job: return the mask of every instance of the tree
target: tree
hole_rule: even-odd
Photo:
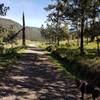
[[[86,20],[90,18],[90,14],[94,19],[96,15],[96,12],[98,12],[98,10],[100,6],[100,5],[98,5],[100,4],[99,0],[59,0],[59,5],[60,5],[59,9],[60,11],[58,12],[62,12],[60,14],[64,20],[65,20],[69,21],[68,20],[72,23],[77,23],[78,26],[79,24],[80,30],[80,53],[83,54],[84,54],[84,45],[83,45],[84,43],[83,38],[84,34],[85,24]],[[97,3],[99,2],[99,4]]]
[[[83,38],[84,34],[85,22],[89,12],[91,5],[91,0],[69,0],[69,3],[68,1],[65,9],[64,16],[68,18],[66,19],[69,20],[73,22],[78,22],[80,25],[80,52],[83,56],[84,52],[84,47],[83,42],[84,44]]]
[[[9,10],[9,7],[5,7],[4,3],[3,3],[1,4],[0,5],[0,14],[1,16],[5,16],[6,15],[8,10]]]
[[[99,17],[100,11],[100,1],[98,0],[92,0],[90,11],[89,16],[92,20],[91,27],[92,29],[95,30],[96,27],[95,26],[97,17]],[[95,32],[93,31],[92,32],[91,37],[91,41],[94,41],[95,36]]]
[[[70,39],[69,34],[70,36],[68,29],[68,25],[65,23],[64,22],[61,28],[62,32],[60,37],[62,41],[63,40],[66,40],[66,38],[68,42],[67,42],[69,46],[69,37]]]
[[[45,8],[45,10],[51,12],[48,14],[48,18],[47,21],[52,24],[49,26],[49,30],[51,25],[52,37],[51,35],[52,39],[56,40],[54,41],[58,43],[56,44],[59,45],[59,41],[63,39],[62,38],[65,36],[64,32],[65,31],[63,26],[62,28],[63,19],[62,21],[62,18],[61,13],[62,5],[60,4],[60,0],[54,0],[57,1],[53,4],[49,4],[48,7]]]
[[[46,32],[44,26],[42,24],[40,32],[43,39],[43,40],[46,39]]]
[[[92,26],[94,29],[95,23],[95,19],[100,11],[100,0],[53,0],[56,1],[52,4],[48,6],[46,10],[48,10],[50,12],[48,16],[48,20],[53,22],[53,23],[55,22],[58,29],[59,29],[59,27],[63,21],[66,22],[66,21],[70,21],[70,22],[73,26],[73,22],[75,26],[76,24],[76,27],[74,28],[78,29],[77,31],[79,32],[80,30],[80,52],[82,56],[84,53],[84,43],[83,39],[84,35],[84,31],[86,26],[86,22],[88,19],[92,19],[93,21]],[[94,33],[92,31],[92,37]]]

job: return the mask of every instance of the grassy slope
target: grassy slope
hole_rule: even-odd
[[[41,40],[40,28],[32,27],[27,27],[26,25],[26,39],[31,40]],[[21,29],[22,29],[22,26],[18,23],[12,20],[8,19],[0,18],[0,26],[5,27],[3,28],[10,29],[12,24],[13,28],[13,29],[16,33],[17,32]],[[18,38],[21,38],[22,35],[19,35]]]

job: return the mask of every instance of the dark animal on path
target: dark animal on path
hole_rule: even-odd
[[[95,85],[94,82],[87,81],[79,80],[76,79],[75,81],[78,88],[80,89],[82,97],[80,98],[83,100],[84,100],[84,94],[92,94],[92,99],[95,100],[96,100],[96,97],[97,99],[100,95],[100,88]]]

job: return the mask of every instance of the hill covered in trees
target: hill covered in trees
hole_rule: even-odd
[[[14,32],[18,32],[21,28],[22,30],[22,26],[18,23],[12,20],[8,19],[0,18],[0,27],[2,27],[6,30],[10,30]],[[26,25],[26,39],[29,40],[41,40],[40,28],[32,27],[27,27]],[[21,35],[19,35],[18,37],[20,40],[21,36]]]

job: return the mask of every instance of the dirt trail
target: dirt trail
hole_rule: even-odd
[[[48,59],[47,55],[46,55],[44,50],[35,46],[36,45],[30,45],[26,51],[25,50],[24,57],[21,59],[20,59],[17,65],[13,65],[11,70],[9,71],[11,72],[6,72],[5,75],[4,80],[3,78],[0,82],[0,100],[79,100],[79,92],[76,87],[74,83],[75,82],[70,79],[69,75],[66,75],[66,74],[63,70],[59,71],[56,65],[54,65],[50,59]],[[90,99],[85,99],[88,100],[92,100]]]

